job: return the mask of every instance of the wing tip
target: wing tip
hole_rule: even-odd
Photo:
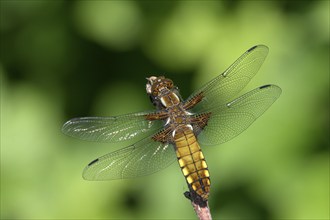
[[[272,84],[265,84],[267,85],[263,85],[258,88],[262,90],[263,89],[270,89],[270,88],[278,90],[280,94],[282,91],[282,90],[279,86]]]
[[[249,53],[257,49],[258,48],[262,48],[266,50],[268,53],[269,49],[266,45],[261,44],[257,44],[259,45],[256,45],[247,50],[248,54]]]
[[[279,98],[282,92],[282,90],[279,86],[272,84],[268,84],[266,85],[261,86],[257,89],[263,90],[266,89],[270,89],[274,91],[274,94],[273,92],[275,100]]]
[[[83,172],[82,177],[83,179],[88,181],[92,181],[93,179],[88,178]]]
[[[271,84],[267,84],[267,85],[260,86],[259,89],[263,89],[271,87]]]
[[[99,161],[99,158],[96,159],[90,162],[87,166],[88,167]]]
[[[62,132],[68,135],[70,135],[67,133],[71,132],[72,127],[70,127],[77,123],[77,121],[81,120],[82,119],[84,118],[73,118],[69,120],[64,123],[61,129]]]
[[[95,175],[91,175],[90,169],[89,171],[91,165],[98,161],[98,159],[95,159],[86,166],[83,171],[82,176],[83,179],[88,181],[92,181],[96,180]]]
[[[68,120],[70,121],[66,121],[63,125],[61,129],[62,132],[66,134],[67,134],[67,133],[70,129],[69,128],[72,123],[72,120]]]
[[[256,45],[247,50],[247,52],[250,52],[255,49],[258,45]]]

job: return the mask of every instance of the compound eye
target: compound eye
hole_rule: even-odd
[[[173,86],[173,82],[170,80],[168,80],[167,82],[167,86],[170,90]]]
[[[149,96],[151,102],[155,107],[156,105],[155,99],[151,96]]]

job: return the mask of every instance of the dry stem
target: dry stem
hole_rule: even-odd
[[[205,201],[198,195],[192,190],[191,189],[189,193],[188,191],[184,193],[185,197],[189,199],[191,202],[197,216],[198,216],[199,220],[212,220],[212,218],[208,204],[208,201]]]

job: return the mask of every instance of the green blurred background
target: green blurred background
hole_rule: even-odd
[[[1,59],[0,64],[1,86],[1,219],[54,219],[163,218],[196,218],[190,203],[182,194],[188,189],[177,163],[153,175],[142,178],[101,182],[90,182],[82,180],[81,173],[87,163],[99,156],[120,148],[125,145],[86,142],[64,136],[60,131],[62,124],[71,117],[86,116],[108,116],[144,110],[153,109],[145,92],[145,77],[152,75],[165,75],[174,80],[184,97],[223,71],[245,51],[256,44],[266,44],[270,49],[270,53],[259,73],[248,86],[247,91],[264,84],[271,83],[279,85],[284,90],[279,100],[245,132],[233,140],[218,147],[203,147],[210,169],[212,186],[209,204],[214,218],[221,219],[329,219],[329,1],[204,1],[138,1],[1,1]]]

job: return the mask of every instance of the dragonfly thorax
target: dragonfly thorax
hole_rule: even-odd
[[[174,129],[181,126],[182,125],[189,125],[191,122],[190,117],[191,113],[187,111],[183,108],[182,103],[179,104],[168,108],[167,107],[168,116],[169,116],[166,122],[169,124],[173,125],[173,129]]]

